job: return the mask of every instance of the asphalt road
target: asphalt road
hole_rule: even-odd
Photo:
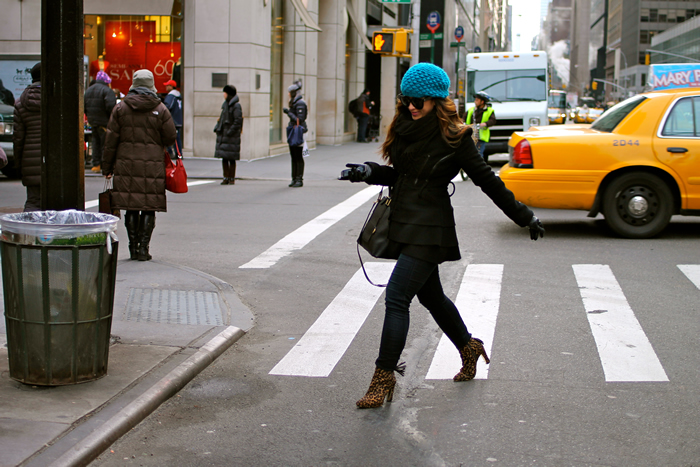
[[[169,212],[158,216],[151,251],[155,258],[198,269],[230,283],[255,316],[255,327],[198,377],[90,465],[100,466],[227,465],[440,466],[474,465],[615,466],[660,465],[681,466],[700,465],[700,339],[700,283],[698,279],[700,219],[676,218],[660,239],[624,240],[611,235],[601,218],[589,219],[577,211],[535,210],[547,228],[546,238],[532,243],[527,232],[509,221],[472,182],[457,182],[453,200],[463,260],[440,267],[446,293],[458,302],[468,327],[491,348],[491,368],[480,368],[480,379],[461,384],[440,377],[439,363],[446,359],[440,345],[441,333],[424,308],[415,302],[404,360],[407,364],[406,377],[400,378],[393,403],[376,410],[357,410],[354,403],[365,393],[373,372],[383,317],[383,295],[367,286],[359,269],[355,240],[369,207],[369,200],[343,216],[336,207],[367,187],[333,180],[331,166],[374,158],[361,144],[319,149],[307,161],[306,187],[298,189],[287,188],[288,159],[260,162],[281,176],[252,177],[227,187],[214,183],[192,187],[187,195],[169,196]],[[22,205],[16,182],[0,179],[2,206]],[[86,192],[96,194],[102,187],[100,178],[86,180]],[[262,254],[270,267],[240,268],[260,260]],[[322,333],[311,327],[324,319],[332,324]],[[327,168],[313,172],[314,157],[325,162]],[[386,265],[369,267],[380,281]],[[246,174],[246,164],[240,164],[239,177]],[[296,344],[313,353],[305,357]],[[358,296],[370,304],[355,305]],[[311,236],[302,226],[319,232]]]

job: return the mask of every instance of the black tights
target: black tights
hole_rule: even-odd
[[[235,177],[236,167],[236,160],[230,160],[222,159],[222,163],[223,173],[224,178],[233,178]]]

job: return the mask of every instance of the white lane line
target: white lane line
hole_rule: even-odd
[[[499,308],[503,266],[499,264],[470,264],[465,272],[455,303],[472,336],[483,340],[486,352],[490,357]],[[441,338],[426,377],[431,380],[452,379],[459,371],[461,367],[461,359],[458,351],[445,334]],[[488,366],[482,358],[478,359],[476,379],[488,379]]]
[[[360,268],[298,342],[270,372],[271,375],[281,375],[315,377],[327,377],[346,351],[384,290],[368,283],[361,268]],[[368,262],[364,264],[368,274],[376,281],[387,282],[395,263]]]
[[[188,182],[187,185],[189,187],[213,183],[216,181],[210,180],[206,180],[202,181],[198,181]],[[96,200],[85,201],[85,209],[89,209],[94,207],[98,207],[100,201]]]
[[[377,196],[380,187],[372,186],[366,188],[313,219],[289,234],[255,258],[239,267],[243,268],[260,269],[269,268],[276,264],[280,259],[305,246],[320,234],[348,215],[371,198]]]
[[[668,378],[652,346],[635,316],[609,266],[597,264],[572,265],[588,319],[597,348],[607,382],[625,382],[668,381]]]
[[[676,265],[699,290],[700,288],[700,265]]]

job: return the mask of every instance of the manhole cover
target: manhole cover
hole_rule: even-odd
[[[207,325],[223,325],[221,311],[218,294],[213,292],[181,290],[153,289],[131,288],[126,309],[126,321],[149,322],[164,324]]]

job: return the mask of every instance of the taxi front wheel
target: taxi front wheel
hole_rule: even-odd
[[[661,179],[655,175],[643,172],[635,172],[623,175],[613,180],[605,191],[603,201],[603,212],[606,222],[610,228],[620,236],[628,238],[649,238],[655,236],[665,229],[669,222],[673,211],[673,197],[667,184]]]

